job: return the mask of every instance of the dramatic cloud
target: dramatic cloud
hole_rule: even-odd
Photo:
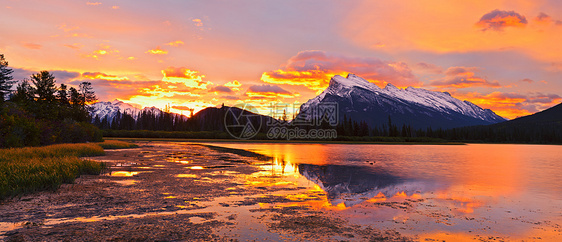
[[[216,86],[212,88],[208,91],[213,92],[230,93],[233,91],[228,87],[224,86]]]
[[[254,85],[250,86],[245,94],[249,97],[254,98],[268,99],[285,98],[291,98],[297,96],[298,96],[298,94],[294,94],[278,86],[274,85],[270,85],[264,84],[266,85]]]
[[[164,55],[168,54],[168,51],[164,49],[161,49],[160,46],[158,46],[154,49],[152,49],[145,52],[145,53],[155,55]]]
[[[323,51],[310,50],[301,52],[289,59],[285,65],[280,69],[263,73],[261,80],[267,83],[279,84],[300,85],[305,86],[312,90],[320,91],[326,88],[331,77],[335,75],[345,75],[349,73],[353,73],[375,83],[382,85],[389,83],[399,86],[417,85],[421,84],[412,73],[409,67],[404,62],[394,62],[384,61],[374,58],[356,58],[336,55],[327,53]]]
[[[178,110],[189,111],[193,110],[193,108],[186,106],[172,106],[171,108],[177,109]]]
[[[169,67],[161,72],[165,78],[161,79],[166,82],[173,83],[178,83],[183,84],[187,87],[202,89],[207,89],[207,85],[212,83],[203,80],[204,75],[200,75],[198,71],[194,71],[183,67],[175,68],[177,67]]]
[[[457,93],[453,94],[458,98],[470,101],[483,108],[491,109],[499,115],[510,119],[531,114],[551,107],[559,103],[562,99],[559,95],[555,94],[531,93],[525,94],[509,92],[510,93],[498,92],[494,92],[485,95],[474,92],[469,93]]]
[[[236,88],[241,86],[241,83],[236,80],[234,81],[229,82],[225,84],[224,85],[224,86],[229,87]]]
[[[475,72],[479,69],[475,67],[449,67],[445,72],[445,77],[441,79],[431,81],[430,85],[437,87],[445,87],[466,88],[475,86],[494,87],[499,87],[501,86],[498,81],[493,81],[491,82],[481,77],[476,76]]]
[[[85,72],[81,74],[83,78],[91,79],[95,79],[114,80],[121,81],[125,80],[129,80],[129,78],[127,77],[120,77],[113,75],[109,75],[104,73],[98,72]]]
[[[532,83],[534,82],[532,79],[526,78],[519,81],[523,82]]]
[[[479,27],[484,31],[488,30],[501,31],[506,27],[524,27],[528,23],[525,17],[514,11],[504,11],[497,9],[482,16],[480,20],[475,25]]]

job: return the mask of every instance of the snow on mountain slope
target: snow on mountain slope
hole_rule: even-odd
[[[423,114],[434,117],[436,113],[448,119],[446,115],[455,116],[467,122],[466,117],[468,117],[483,121],[483,123],[494,123],[501,122],[506,120],[488,109],[483,109],[472,103],[467,101],[462,101],[453,97],[448,93],[431,91],[420,88],[409,87],[405,89],[401,89],[389,84],[383,89],[354,74],[350,74],[345,78],[338,75],[331,78],[328,88],[316,97],[311,99],[301,106],[301,113],[306,114],[310,112],[310,108],[319,104],[327,99],[349,102],[351,107],[347,107],[347,112],[352,111],[362,111],[360,110],[353,110],[354,102],[362,102],[363,106],[385,106],[384,110],[391,109],[404,115],[408,112],[418,115]],[[363,107],[363,111],[368,110]]]
[[[126,113],[130,115],[136,119],[139,113],[144,110],[150,110],[159,114],[163,111],[155,107],[146,107],[143,109],[138,108],[138,106],[122,102],[117,99],[111,102],[98,102],[91,105],[94,110],[90,113],[94,119],[97,115],[101,119],[107,116],[109,120],[113,119],[118,112],[122,113]]]

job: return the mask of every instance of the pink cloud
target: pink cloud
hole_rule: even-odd
[[[501,87],[498,81],[489,81],[484,78],[475,75],[479,68],[473,67],[449,67],[445,72],[445,77],[435,80],[431,81],[430,85],[438,87],[445,87],[466,88],[475,86],[496,87]]]

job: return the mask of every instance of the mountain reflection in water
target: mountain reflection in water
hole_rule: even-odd
[[[436,185],[428,181],[409,179],[402,178],[391,174],[381,169],[371,169],[366,167],[338,165],[321,165],[299,164],[298,169],[300,174],[316,184],[327,193],[328,199],[332,205],[343,203],[348,207],[358,204],[366,200],[383,195],[388,198],[392,197],[397,194],[404,194],[409,196],[426,192],[434,189]]]

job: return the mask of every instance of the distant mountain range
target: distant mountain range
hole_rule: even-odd
[[[340,121],[345,117],[358,121],[365,121],[370,127],[377,127],[388,124],[389,116],[394,124],[400,125],[404,124],[409,125],[416,129],[430,127],[443,129],[476,125],[486,125],[507,121],[488,109],[484,109],[468,101],[462,101],[453,97],[449,93],[431,91],[420,88],[409,87],[405,89],[400,89],[389,83],[384,89],[354,74],[350,74],[345,78],[338,75],[331,78],[328,88],[319,95],[302,105],[297,119],[309,120],[315,118],[315,111],[319,105],[330,103],[338,103]]]
[[[108,120],[112,120],[116,116],[118,112],[122,114],[126,113],[130,115],[136,119],[139,113],[143,111],[150,111],[158,115],[164,112],[158,108],[154,107],[146,107],[141,109],[131,104],[125,103],[119,100],[115,100],[110,102],[109,101],[105,102],[98,102],[91,105],[92,109],[91,115],[94,119],[96,116],[100,119],[107,117]]]

